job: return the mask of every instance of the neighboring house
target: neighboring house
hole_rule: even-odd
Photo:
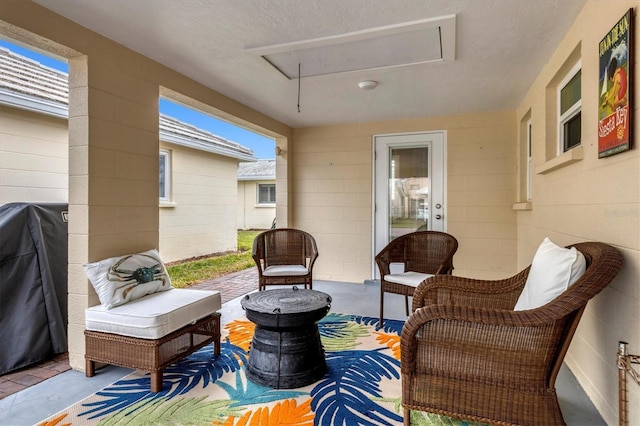
[[[256,162],[241,162],[238,167],[238,229],[269,229],[275,220],[276,208],[275,160],[259,160]]]
[[[237,180],[238,161],[253,161],[252,150],[170,117],[161,114],[159,118],[160,135],[159,170],[160,175],[159,196],[159,248],[164,261],[173,261],[218,252],[236,250]],[[12,202],[68,202],[69,184],[68,104],[68,75],[0,47],[0,155],[0,205]],[[138,154],[132,149],[129,164],[113,164],[107,154],[101,163],[103,167],[120,169],[122,174],[136,173]],[[129,208],[112,214],[136,214]]]
[[[219,252],[237,249],[237,229],[236,225],[237,205],[237,174],[238,162],[253,159],[251,150],[202,130],[161,114],[160,119],[160,211],[159,221],[160,241],[160,252],[164,261],[170,261]]]

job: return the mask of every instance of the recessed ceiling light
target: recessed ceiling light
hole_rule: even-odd
[[[372,90],[376,88],[379,84],[377,81],[371,80],[365,80],[367,81],[362,81],[358,83],[358,85],[361,89],[366,90]]]

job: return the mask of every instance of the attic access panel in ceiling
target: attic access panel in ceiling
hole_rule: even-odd
[[[333,36],[283,44],[246,49],[262,57],[289,79],[301,78],[356,71],[411,65],[430,62],[455,59],[455,15],[410,22]]]

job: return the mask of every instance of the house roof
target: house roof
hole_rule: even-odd
[[[17,108],[30,110],[62,118],[68,118],[68,73],[44,66],[38,62],[15,53],[0,46],[0,103]],[[160,114],[159,121],[160,139],[165,142],[171,143],[246,161],[256,160],[251,149],[164,114]]]
[[[192,148],[240,159],[246,161],[256,160],[251,149],[223,138],[214,134],[171,117],[164,114],[160,114],[160,139],[165,142],[172,143]]]
[[[0,103],[19,108],[35,110],[47,114],[64,118],[68,118],[68,74],[45,66],[35,61],[17,54],[0,46]]]
[[[239,163],[238,172],[238,180],[272,180],[276,178],[275,169],[275,160],[259,160],[255,162],[243,162]]]

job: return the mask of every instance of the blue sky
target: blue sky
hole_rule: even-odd
[[[169,101],[165,99],[160,99],[160,104],[159,108],[162,113],[166,114],[222,137],[252,149],[256,158],[267,159],[275,159],[275,141],[208,115]],[[7,48],[16,53],[37,61],[46,66],[66,72],[68,72],[68,67],[67,63],[8,42],[4,40],[0,39],[0,46]]]

